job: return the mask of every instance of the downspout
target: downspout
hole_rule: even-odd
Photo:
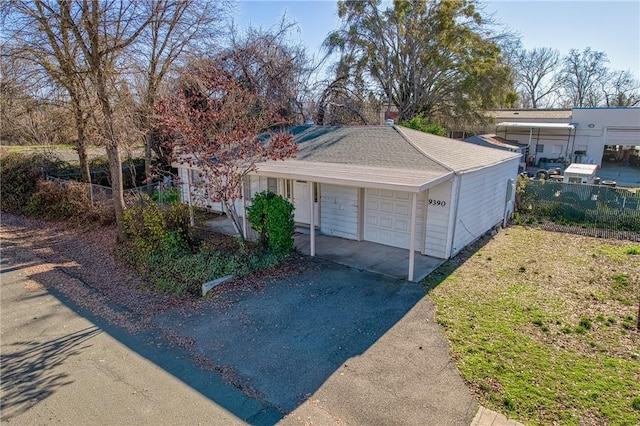
[[[457,219],[457,214],[459,207],[460,198],[461,182],[461,175],[455,172],[454,177],[454,183],[456,186],[455,190],[455,194],[456,200],[453,208],[450,212],[450,216],[454,219],[451,227],[451,231],[450,246],[448,252],[450,259],[453,255],[454,247],[456,231]]]

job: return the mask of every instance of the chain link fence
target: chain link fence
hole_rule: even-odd
[[[539,180],[526,180],[519,182],[516,210],[518,214],[516,218],[518,223],[539,223],[551,228],[562,226],[563,231],[588,235],[623,238],[636,241],[640,240],[640,193],[625,189],[599,185],[592,185],[568,183]]]
[[[123,195],[126,207],[129,208],[145,202],[145,196],[161,204],[168,204],[176,201],[178,196],[177,189],[161,182],[154,183],[124,190]],[[87,194],[93,206],[105,206],[109,204],[113,201],[113,190],[109,187],[95,184],[83,183],[68,179],[64,179],[51,176],[46,176],[47,181],[54,182],[64,187],[70,182],[86,185],[87,190]]]

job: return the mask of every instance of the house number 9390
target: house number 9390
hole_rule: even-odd
[[[428,202],[429,205],[442,206],[442,207],[446,206],[446,202],[441,200],[439,200],[429,199]]]

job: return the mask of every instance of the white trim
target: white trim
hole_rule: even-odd
[[[415,250],[415,233],[416,223],[417,201],[417,193],[414,192],[412,195],[412,207],[411,214],[410,235],[409,260],[408,281],[413,281],[414,279]]]
[[[331,184],[354,187],[382,189],[410,192],[422,192],[447,180],[452,176],[452,172],[374,167],[347,164],[301,161],[271,161],[257,164],[257,171],[252,172],[254,175],[299,180],[312,180],[321,184]]]
[[[506,127],[525,128],[548,129],[558,129],[571,130],[575,129],[576,125],[569,123],[545,123],[523,122],[502,122],[497,124],[496,123],[496,127]]]
[[[310,180],[308,181],[309,189],[309,206],[310,210],[309,214],[310,226],[310,256],[313,257],[315,256],[316,247],[315,238],[315,213],[314,190],[314,182]]]

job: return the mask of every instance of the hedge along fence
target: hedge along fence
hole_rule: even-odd
[[[614,188],[606,186],[568,183],[545,181],[527,180],[519,186],[518,213],[527,217],[529,221],[540,219],[546,219],[558,224],[569,225],[578,225],[584,228],[597,228],[615,231],[627,231],[640,234],[640,194],[621,188]]]

